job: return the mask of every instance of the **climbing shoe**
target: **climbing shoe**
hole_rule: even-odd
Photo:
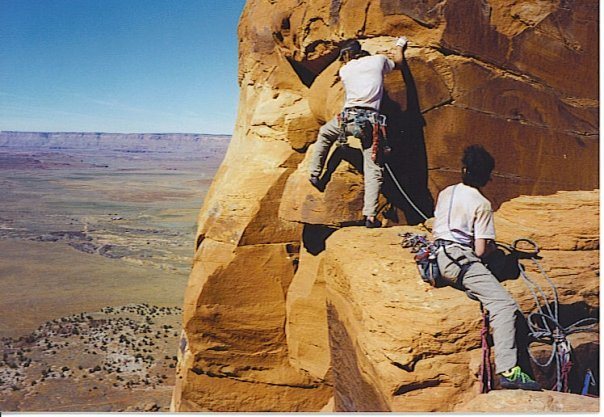
[[[527,374],[523,372],[520,366],[516,366],[508,371],[504,372],[499,375],[499,379],[500,385],[502,389],[518,389],[536,391],[541,391],[541,387],[540,384],[530,378]]]
[[[365,226],[368,228],[380,228],[382,225],[381,221],[376,218],[374,221],[371,221],[368,217],[365,221]]]
[[[324,189],[323,185],[319,178],[315,176],[311,176],[309,179],[309,181],[314,187],[320,191],[323,191]]]

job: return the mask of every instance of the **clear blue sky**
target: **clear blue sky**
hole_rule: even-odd
[[[237,69],[237,24],[246,0],[0,0],[0,130],[44,131],[165,132],[232,133],[238,102]]]

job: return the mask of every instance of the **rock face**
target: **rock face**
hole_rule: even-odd
[[[480,359],[480,335],[481,317],[478,304],[454,288],[431,288],[421,281],[410,253],[397,245],[400,240],[399,233],[419,230],[405,225],[376,231],[355,227],[341,229],[329,237],[323,257],[322,278],[327,282],[326,291],[328,322],[334,380],[335,409],[342,411],[395,411],[402,412],[453,411],[453,406],[476,394],[477,372]],[[596,314],[599,307],[598,244],[568,246],[572,240],[597,242],[599,214],[598,193],[566,192],[547,197],[523,197],[505,203],[496,215],[496,227],[501,240],[509,242],[519,237],[529,237],[542,244],[541,264],[556,286],[560,297],[561,314],[566,322]],[[525,313],[533,312],[536,306],[526,284],[521,278],[503,282]],[[523,261],[531,278],[543,288],[549,300],[553,300],[550,288],[530,261]],[[578,377],[582,380],[586,368],[597,367],[597,357],[588,355],[576,360]],[[571,340],[576,351],[599,345],[597,334],[591,334],[591,338]],[[534,369],[537,379],[548,387],[553,386],[540,369]],[[565,204],[578,202],[576,211],[565,209]],[[540,213],[554,213],[547,222]],[[538,346],[532,346],[535,354],[539,351]]]
[[[419,279],[410,254],[400,249],[398,234],[410,225],[374,230],[345,226],[360,220],[363,190],[358,149],[333,150],[325,174],[329,179],[324,193],[316,190],[307,182],[309,157],[320,125],[340,111],[344,92],[337,79],[339,46],[347,39],[360,38],[364,48],[372,53],[389,51],[396,37],[405,34],[410,40],[405,67],[386,76],[383,111],[388,117],[388,133],[393,152],[389,163],[398,180],[419,207],[430,217],[437,192],[459,179],[459,160],[464,146],[481,142],[498,161],[493,181],[483,190],[498,209],[497,225],[502,241],[529,236],[540,243],[548,271],[559,287],[561,301],[572,317],[598,314],[598,192],[553,193],[562,190],[592,190],[598,186],[598,4],[595,0],[569,1],[463,0],[425,1],[353,0],[340,1],[248,0],[239,25],[239,115],[229,150],[200,211],[194,263],[185,297],[183,332],[172,409],[178,411],[434,411],[448,411],[476,396],[480,317],[476,304],[451,288],[429,289]],[[386,174],[381,205],[391,224],[417,224],[420,220]],[[531,296],[518,280],[505,283],[523,307],[530,308]],[[597,336],[577,341],[588,362],[598,350]],[[552,375],[537,375],[547,383]]]
[[[529,410],[534,413],[545,412],[556,412],[567,413],[572,412],[597,413],[599,410],[599,399],[576,395],[559,393],[550,391],[546,392],[524,392],[504,390],[505,391],[493,391],[488,394],[479,396],[470,401],[455,408],[454,412],[468,412],[477,413],[481,412],[498,413],[525,413]]]

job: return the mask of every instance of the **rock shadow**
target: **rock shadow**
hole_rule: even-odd
[[[357,356],[354,342],[338,312],[334,306],[328,302],[327,310],[334,388],[335,411],[356,412],[381,412],[390,411],[386,401],[371,381],[367,380],[367,373],[363,370],[361,362],[366,358]]]
[[[341,162],[345,161],[351,164],[358,172],[363,173],[363,156],[361,150],[346,145],[342,146],[338,146],[334,144],[335,148],[327,162],[325,171],[320,178],[321,186],[324,188],[326,184],[330,181],[333,174]]]
[[[386,161],[393,172],[398,182],[409,197],[422,213],[429,218],[433,216],[434,200],[428,188],[428,166],[424,132],[426,123],[421,111],[416,84],[407,62],[404,59],[401,70],[406,89],[407,108],[403,110],[401,104],[390,98],[385,91],[381,110],[387,117],[388,123],[387,134],[389,144],[392,150]],[[385,211],[385,217],[398,222],[397,209],[403,212],[408,224],[415,224],[422,223],[424,219],[409,203],[403,196],[394,182],[387,170],[385,170],[382,192],[391,206]]]
[[[326,241],[332,233],[338,229],[322,225],[305,224],[303,228],[302,239],[302,243],[305,249],[311,254],[315,256],[324,251],[326,247]]]

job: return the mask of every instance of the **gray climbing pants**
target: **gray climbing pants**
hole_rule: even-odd
[[[517,365],[516,326],[516,317],[517,305],[508,292],[479,259],[472,249],[456,245],[448,245],[437,252],[437,260],[441,273],[446,279],[457,279],[461,268],[452,260],[464,256],[472,262],[463,277],[463,286],[475,296],[489,313],[493,336],[496,374],[506,371]]]
[[[365,216],[375,216],[377,213],[379,192],[383,181],[383,168],[371,159],[372,149],[372,139],[371,132],[366,133],[360,138],[362,146],[364,178],[364,204],[362,214]],[[320,128],[314,151],[310,163],[310,172],[311,176],[319,177],[323,170],[327,156],[331,147],[338,138],[340,131],[337,118],[333,118]],[[353,136],[358,137],[355,131],[354,123],[343,123],[345,130],[347,136]]]

